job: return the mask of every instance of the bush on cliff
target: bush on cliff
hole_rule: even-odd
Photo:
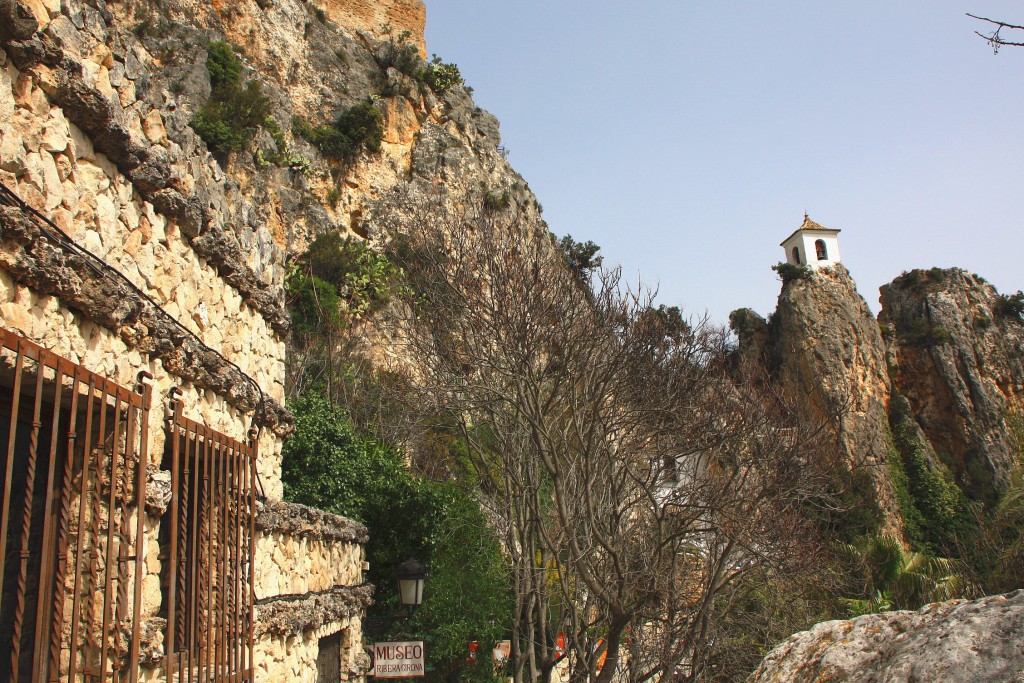
[[[811,270],[806,266],[780,262],[771,268],[776,272],[784,283],[807,279],[811,277]]]
[[[383,137],[383,116],[370,100],[347,108],[341,113],[332,125],[314,126],[302,117],[293,117],[293,132],[314,145],[324,156],[343,164],[352,164],[361,152],[376,153],[380,151]]]
[[[1019,291],[1015,294],[1011,295],[997,295],[996,302],[993,308],[994,314],[1002,319],[1013,320],[1017,322],[1024,322],[1024,292]]]
[[[242,63],[227,42],[218,41],[210,44],[206,63],[211,82],[211,97],[195,115],[189,124],[213,152],[227,153],[240,151],[252,137],[256,129],[264,124],[270,112],[270,100],[263,92],[261,84],[254,79],[243,85],[241,79]]]

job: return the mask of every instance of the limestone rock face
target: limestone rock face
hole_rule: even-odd
[[[1006,683],[1024,681],[1024,590],[1007,594],[987,597],[973,601],[957,600],[929,605],[918,611],[899,611],[863,616],[852,620],[823,622],[806,631],[794,635],[773,650],[749,679],[747,683],[820,683],[839,681],[850,683],[927,681],[931,683]]]
[[[886,349],[876,321],[846,268],[839,264],[810,272],[806,278],[792,280],[784,284],[765,344],[768,364],[773,366],[775,377],[802,401],[811,414],[820,419],[835,420],[838,440],[852,466],[865,467],[874,480],[879,504],[886,516],[888,531],[900,530],[898,507],[884,465],[889,455],[888,428],[889,381],[887,373]],[[759,342],[751,342],[750,346],[756,348]]]
[[[943,462],[952,470],[959,485],[973,498],[986,499],[1005,484],[1021,449],[1021,417],[1024,412],[1024,324],[1017,316],[1001,314],[997,309],[998,294],[993,287],[977,276],[957,268],[910,271],[880,289],[883,309],[879,316],[890,337],[895,370],[893,384],[909,403],[910,411]]]
[[[350,29],[362,31],[378,38],[385,38],[385,28],[392,35],[398,36],[407,31],[410,38],[419,49],[422,55],[426,54],[424,36],[426,16],[426,9],[422,0],[390,0],[386,2],[379,0],[321,0],[322,5],[331,21]]]

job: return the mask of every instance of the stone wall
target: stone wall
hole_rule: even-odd
[[[342,668],[346,681],[361,678],[361,616],[371,597],[362,577],[365,529],[340,518],[275,502],[283,496],[280,475],[281,445],[292,425],[284,406],[285,337],[289,323],[282,296],[285,242],[188,126],[192,111],[180,107],[173,92],[152,86],[163,74],[166,53],[148,50],[114,13],[125,8],[91,0],[0,0],[0,181],[20,199],[0,201],[0,325],[122,386],[133,387],[141,370],[150,374],[154,400],[148,423],[148,463],[154,491],[160,478],[169,499],[164,406],[175,388],[185,416],[238,441],[246,441],[251,425],[259,426],[258,492],[266,495],[254,544],[257,609],[256,681],[315,681],[319,638],[344,631],[349,642]],[[147,507],[142,573],[143,678],[158,681],[163,657],[160,519],[166,500]]]
[[[315,683],[320,639],[340,631],[342,635],[342,646],[340,667],[341,681],[362,680],[362,674],[368,666],[368,657],[363,652],[360,644],[354,635],[362,630],[358,620],[345,619],[294,635],[272,635],[263,637],[258,640],[256,648],[257,676],[265,681],[297,683]]]
[[[284,343],[261,314],[249,307],[241,295],[192,249],[175,222],[155,210],[107,157],[96,150],[93,141],[63,115],[62,108],[51,103],[36,74],[19,71],[0,49],[0,114],[7,123],[0,131],[0,180],[32,207],[51,220],[73,240],[117,270],[171,316],[258,383],[273,400],[284,400]],[[186,402],[195,412],[189,416],[237,439],[243,439],[250,422],[222,397],[168,373],[161,362],[129,346],[112,331],[93,322],[80,312],[66,309],[56,297],[42,295],[16,283],[10,273],[16,251],[6,240],[0,259],[8,272],[0,271],[0,316],[5,326],[75,362],[129,387],[142,368],[154,375],[154,396],[165,397],[172,386],[181,386]],[[267,431],[261,444],[260,474],[269,496],[280,497],[280,441]],[[158,439],[150,453],[162,454],[160,415],[155,412],[151,431]]]
[[[364,542],[368,539],[365,527],[345,519],[300,505],[271,502],[264,505],[257,520],[256,555],[256,596],[260,600],[279,595],[300,595],[331,590],[339,586],[357,586],[363,583]]]
[[[257,520],[256,570],[257,618],[257,665],[263,680],[315,683],[320,639],[341,631],[343,641],[341,669],[343,681],[360,679],[367,663],[361,649],[361,616],[369,603],[372,589],[363,583],[364,542],[368,539],[365,527],[350,520],[300,505],[280,502],[266,502],[261,508]]]

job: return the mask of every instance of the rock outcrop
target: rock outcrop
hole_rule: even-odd
[[[1002,296],[981,278],[959,269],[914,270],[881,287],[882,309],[876,322],[845,267],[839,265],[789,272],[770,323],[747,308],[733,312],[729,322],[739,338],[739,357],[764,364],[776,382],[801,399],[808,416],[835,421],[837,437],[853,467],[864,467],[872,476],[877,502],[885,514],[887,531],[903,531],[911,544],[926,544],[934,552],[951,552],[957,534],[971,524],[968,499],[992,504],[1016,467],[1024,463],[1024,324],[1017,300]]]
[[[877,324],[846,268],[837,264],[829,267],[808,271],[785,282],[778,300],[778,306],[769,325],[748,309],[732,314],[731,322],[740,339],[741,354],[766,365],[775,379],[800,401],[808,415],[818,421],[830,423],[851,467],[870,474],[877,496],[877,502],[884,514],[886,530],[899,532],[902,526],[899,506],[885,465],[891,453],[887,414],[890,397],[885,345]]]
[[[973,499],[988,500],[1006,484],[1021,455],[1021,417],[1024,413],[1024,324],[1017,315],[1001,310],[998,292],[978,276],[956,268],[909,271],[881,289],[882,311],[878,317],[889,337],[893,369],[892,384],[907,400],[909,413],[919,425],[941,461],[952,471],[959,486]]]
[[[872,683],[878,681],[901,683],[924,681],[931,683],[1007,683],[1024,681],[1024,594],[1023,590],[972,601],[957,600],[929,605],[918,611],[900,611],[869,615],[850,620],[819,623],[809,630],[792,636],[772,651],[749,679],[747,683]]]

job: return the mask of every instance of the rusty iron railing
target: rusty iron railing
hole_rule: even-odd
[[[0,516],[0,566],[4,583],[0,601],[0,682],[37,683],[43,681],[138,682],[139,624],[143,547],[148,413],[152,390],[140,372],[138,386],[131,391],[0,327],[0,414],[9,421],[6,433],[0,428],[0,457],[4,474]]]
[[[254,625],[254,567],[257,437],[252,431],[246,444],[182,416],[183,403],[178,392],[172,392],[167,414],[172,478],[172,495],[169,512],[169,541],[167,589],[166,680],[181,683],[199,681],[251,681],[253,673]]]

